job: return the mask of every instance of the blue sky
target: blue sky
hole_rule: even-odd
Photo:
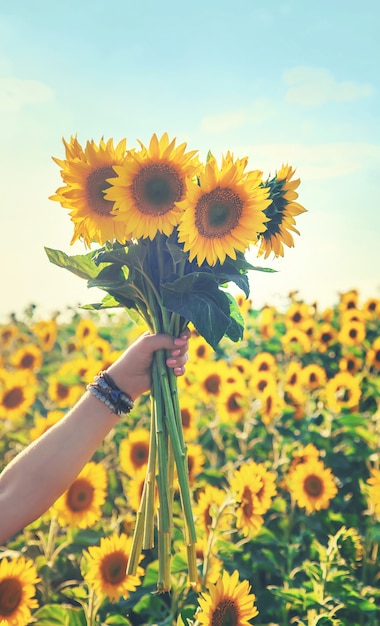
[[[194,2],[106,0],[53,2],[45,0],[18,0],[0,4],[0,89],[1,177],[0,208],[2,240],[0,251],[2,294],[0,301],[0,315],[3,320],[10,311],[20,312],[33,301],[43,314],[99,299],[96,293],[87,289],[85,282],[47,262],[44,245],[78,255],[86,250],[80,242],[71,247],[72,226],[67,211],[47,198],[61,183],[58,169],[50,156],[64,157],[61,139],[77,133],[79,140],[127,137],[127,146],[134,147],[138,138],[147,144],[153,132],[167,132],[205,157],[209,148],[218,158],[229,149],[238,157],[249,156],[249,169],[261,169],[266,177],[287,162],[295,167],[301,180],[299,200],[309,211],[296,219],[301,236],[295,236],[295,248],[287,249],[284,259],[250,260],[277,270],[276,274],[251,273],[253,305],[271,304],[285,306],[289,291],[296,290],[308,302],[319,301],[322,307],[335,303],[339,292],[357,288],[362,300],[371,296],[380,297],[380,265],[378,247],[380,228],[380,197],[379,50],[377,27],[380,17],[378,0],[348,1],[332,0],[313,3],[297,0]]]

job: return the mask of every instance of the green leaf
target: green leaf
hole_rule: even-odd
[[[130,626],[131,623],[130,620],[119,614],[113,614],[108,616],[106,620],[105,619],[104,624],[110,624],[116,626]]]
[[[87,623],[84,611],[82,609],[78,609],[57,604],[53,604],[49,605],[45,605],[34,613],[33,618],[33,622],[34,626],[86,626]]]
[[[98,310],[110,308],[117,308],[122,306],[119,301],[109,294],[107,294],[100,303],[95,303],[83,305],[78,308],[88,310]]]
[[[179,314],[186,319],[192,322],[197,330],[215,350],[222,337],[228,332],[229,337],[238,335],[237,322],[230,316],[230,303],[226,294],[220,290],[215,278],[210,274],[203,272],[193,272],[175,280],[171,283],[161,284],[161,291],[164,305],[168,310]]]
[[[80,255],[70,256],[63,252],[45,247],[45,250],[50,262],[60,267],[65,268],[81,278],[86,279],[95,278],[100,272],[103,266],[97,266],[94,262],[94,258],[98,253],[98,251],[93,251],[85,255]]]
[[[122,269],[118,266],[112,264],[107,266],[96,276],[88,281],[88,288],[95,287],[107,291],[112,298],[124,306],[128,308],[136,309],[136,302],[138,299],[136,289],[125,278]]]

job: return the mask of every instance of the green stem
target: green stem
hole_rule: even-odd
[[[157,457],[156,434],[156,419],[153,398],[151,400],[151,418],[150,435],[149,454],[146,481],[146,500],[145,521],[144,530],[143,549],[149,549],[154,547],[154,516],[156,478],[155,480]]]

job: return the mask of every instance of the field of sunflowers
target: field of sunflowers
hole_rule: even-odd
[[[0,548],[0,626],[35,624],[40,626],[155,625],[263,626],[318,625],[378,626],[380,615],[380,300],[374,297],[362,302],[358,290],[338,294],[336,304],[325,311],[291,293],[284,312],[268,305],[257,311],[249,299],[237,298],[245,323],[244,339],[236,343],[224,338],[215,351],[193,328],[186,374],[179,379],[181,414],[188,454],[189,479],[197,537],[198,585],[188,586],[182,514],[177,491],[174,495],[171,593],[156,593],[157,557],[155,549],[145,551],[135,576],[125,574],[148,459],[150,406],[148,395],[141,398],[128,418],[121,420],[64,495],[41,517]],[[47,320],[32,306],[0,327],[0,469],[6,466],[17,453],[63,417],[84,392],[87,384],[145,329],[123,313],[63,311]]]

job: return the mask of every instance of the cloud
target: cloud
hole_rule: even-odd
[[[347,102],[369,96],[373,91],[372,85],[366,84],[362,84],[350,81],[337,82],[331,73],[324,69],[308,67],[296,67],[286,71],[283,75],[283,81],[289,88],[286,94],[286,101],[290,104],[295,104],[307,107],[319,106],[331,101],[334,102]]]
[[[39,81],[33,80],[23,80],[12,77],[0,77],[0,111],[5,112],[19,111],[26,106],[34,105],[48,100],[53,97],[53,91],[46,85]]]
[[[297,172],[301,175],[303,180],[322,180],[331,179],[342,176],[352,175],[358,172],[369,171],[378,171],[380,167],[380,145],[361,142],[337,142],[309,145],[296,143],[280,144],[266,144],[236,147],[234,153],[249,156],[250,168],[257,168],[264,171],[265,175],[272,175],[280,168],[283,163],[287,163],[297,168]]]
[[[201,130],[210,133],[214,133],[225,132],[229,130],[235,130],[250,124],[259,124],[275,115],[275,109],[269,98],[257,98],[250,107],[243,108],[236,111],[213,115],[203,118],[201,122]]]

